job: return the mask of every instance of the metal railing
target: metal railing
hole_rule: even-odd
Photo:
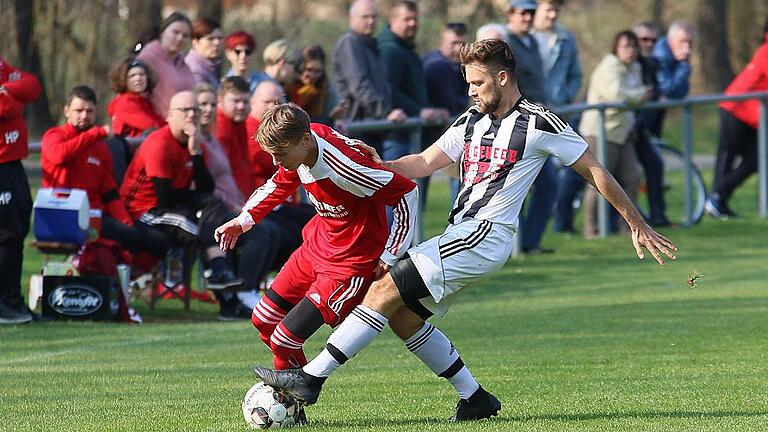
[[[576,104],[560,107],[554,110],[559,114],[574,114],[589,110],[599,110],[600,134],[598,138],[598,160],[605,166],[606,155],[605,111],[609,109],[629,110],[667,108],[683,108],[683,152],[685,160],[684,179],[685,212],[689,223],[692,219],[693,207],[693,197],[692,178],[693,126],[692,107],[699,105],[705,105],[725,101],[736,101],[756,99],[760,102],[760,111],[758,132],[759,216],[765,219],[768,215],[768,92],[754,92],[728,96],[720,94],[696,96],[678,100],[657,101],[641,104],[614,103]],[[345,125],[346,131],[355,134],[370,132],[384,132],[396,130],[405,130],[409,133],[411,153],[419,153],[421,149],[421,126],[440,126],[426,123],[420,118],[413,117],[399,123],[394,123],[387,120],[370,120],[349,123]],[[606,200],[600,197],[598,218],[599,226],[599,237],[606,237],[609,233],[609,206]],[[417,214],[417,224],[414,235],[414,241],[419,243],[423,238],[422,208]],[[40,142],[30,142],[29,147],[31,152],[40,152]]]
[[[693,219],[692,155],[693,149],[693,126],[692,107],[698,105],[704,105],[726,101],[759,100],[760,108],[758,135],[758,162],[759,188],[758,205],[759,217],[764,218],[768,217],[768,134],[768,92],[754,92],[728,96],[720,94],[696,96],[678,100],[655,101],[642,104],[612,103],[585,104],[577,104],[561,107],[554,110],[560,114],[574,114],[589,110],[598,110],[600,119],[600,135],[598,139],[598,160],[605,166],[606,157],[605,111],[609,109],[629,110],[667,108],[683,108],[683,135],[682,140],[685,163],[684,168],[684,182],[685,212],[688,226]],[[609,232],[609,209],[607,201],[601,197],[599,203],[599,237],[606,237]]]

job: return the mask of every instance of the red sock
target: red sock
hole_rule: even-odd
[[[274,331],[270,339],[270,346],[273,352],[274,364],[276,370],[280,370],[301,367],[308,363],[303,350],[303,344],[305,340],[298,337],[291,333],[281,322]]]
[[[261,340],[269,347],[271,348],[270,338],[279,322],[284,318],[287,312],[276,305],[266,296],[263,296],[253,310],[251,318],[253,326],[259,331]]]

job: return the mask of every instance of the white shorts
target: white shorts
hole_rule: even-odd
[[[407,251],[432,297],[420,299],[421,304],[435,315],[444,316],[455,298],[454,294],[458,292],[468,285],[494,273],[502,268],[512,252],[515,230],[514,226],[493,223],[482,220],[469,219],[454,225],[449,225],[443,234],[432,238],[412,248]]]

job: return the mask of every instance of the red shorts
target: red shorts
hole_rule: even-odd
[[[361,303],[373,279],[372,271],[366,275],[341,269],[338,273],[322,272],[317,272],[317,266],[311,259],[307,259],[307,252],[300,246],[292,255],[277,275],[270,288],[281,297],[292,304],[297,304],[302,298],[306,297],[316,306],[323,316],[324,322],[332,326],[339,324],[355,307]]]

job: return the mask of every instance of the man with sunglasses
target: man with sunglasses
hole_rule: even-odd
[[[519,87],[522,95],[530,101],[547,106],[551,105],[545,82],[546,75],[537,40],[531,33],[537,6],[537,0],[511,0],[508,8],[507,41],[517,61],[517,70]],[[540,242],[552,214],[557,194],[558,179],[556,166],[551,158],[544,165],[533,185],[532,192],[527,201],[527,211],[522,218],[521,227],[523,252],[527,254],[553,253],[554,249],[542,248]]]

